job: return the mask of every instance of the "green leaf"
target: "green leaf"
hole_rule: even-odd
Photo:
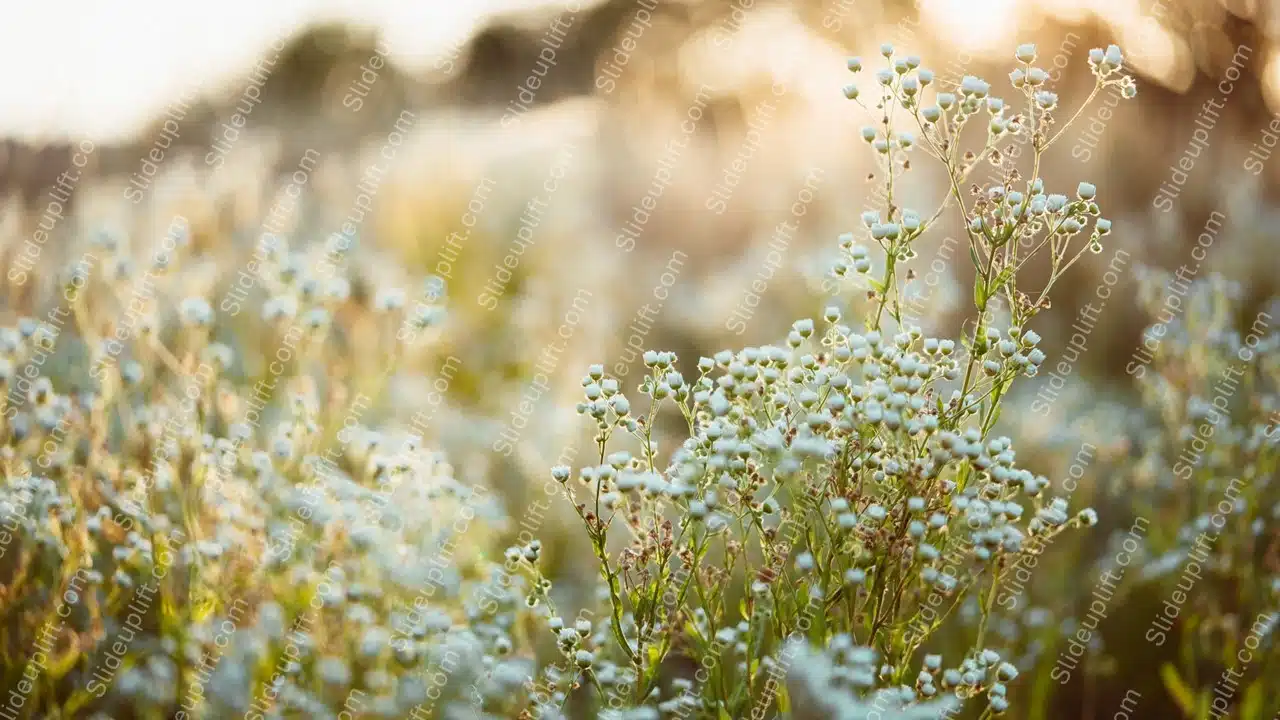
[[[88,691],[78,690],[72,694],[72,695],[62,707],[62,711],[70,717],[75,717],[77,712],[91,701],[91,695]]]
[[[61,679],[81,661],[83,655],[73,648],[56,660],[46,670],[47,676],[51,679],[56,681]]]
[[[1241,705],[1241,718],[1262,717],[1263,707],[1263,686],[1260,681],[1249,686],[1245,693],[1245,697]]]
[[[991,426],[993,428],[998,421],[1004,406],[998,404],[994,409],[991,421]]]
[[[1181,678],[1176,667],[1170,663],[1164,663],[1160,669],[1160,674],[1166,688],[1178,705],[1184,716],[1194,716],[1196,703],[1194,694]]]
[[[973,263],[976,270],[981,274],[982,270],[982,265],[979,258],[977,253],[974,247],[971,242],[969,249],[971,258]]]
[[[993,295],[997,294],[1013,277],[1015,273],[1015,270],[1013,266],[1009,265],[1002,269],[996,279],[992,292]]]
[[[984,310],[987,297],[988,297],[985,290],[985,283],[980,278],[975,280],[974,291],[974,298],[975,306],[979,311]]]

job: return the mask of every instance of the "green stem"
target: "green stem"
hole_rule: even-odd
[[[999,585],[1000,575],[999,571],[993,571],[991,583],[985,599],[974,645],[974,651],[982,649],[989,618],[993,609],[997,589]]]
[[[1091,93],[1077,110],[1075,114],[1062,126],[1054,136],[1045,143],[1042,149],[1046,149],[1056,142],[1080,116],[1083,112],[1091,103],[1101,89],[1108,84],[1100,79],[1096,83]]]
[[[888,302],[890,288],[893,284],[895,268],[897,256],[891,245],[886,254],[886,266],[874,322],[871,328],[872,330],[879,331],[881,324],[883,312]]]

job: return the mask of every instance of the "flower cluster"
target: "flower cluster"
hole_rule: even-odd
[[[637,389],[648,399],[642,412],[601,365],[588,369],[578,412],[594,421],[598,458],[576,474],[561,466],[552,472],[586,529],[595,553],[612,636],[592,656],[634,670],[628,701],[641,706],[655,699],[674,714],[719,710],[735,717],[758,716],[788,694],[799,649],[826,658],[826,667],[800,674],[815,702],[832,709],[886,701],[901,713],[936,711],[982,695],[995,715],[1007,709],[1006,685],[1018,672],[986,643],[993,599],[1009,568],[1064,530],[1098,522],[1091,508],[1071,514],[1065,499],[1048,496],[1046,478],[1018,465],[1010,438],[991,436],[1002,399],[1017,377],[1034,375],[1045,358],[1037,332],[1027,328],[1053,284],[1080,255],[1066,249],[1091,221],[1093,247],[1111,229],[1096,205],[1096,187],[1081,182],[1074,199],[1047,193],[1038,175],[1024,181],[1011,168],[1003,185],[975,190],[978,200],[968,205],[958,187],[977,160],[996,154],[996,139],[1023,132],[1035,134],[1037,157],[1053,140],[1043,137],[1056,99],[1026,91],[1028,114],[1009,116],[986,82],[967,76],[955,92],[938,91],[933,105],[923,100],[936,78],[914,57],[898,58],[888,45],[881,48],[889,66],[876,75],[882,124],[862,130],[886,173],[888,208],[863,214],[863,233],[844,234],[835,274],[872,272],[874,246],[884,254],[884,276],[871,282],[878,305],[859,329],[844,323],[838,306],[794,323],[784,343],[702,356],[688,378],[672,352],[646,352],[647,375]],[[952,199],[960,206],[978,274],[974,300],[981,317],[961,342],[930,336],[902,318],[898,297],[914,241],[936,222]],[[953,193],[930,217],[894,204],[893,187],[914,148],[923,148],[949,171]],[[958,606],[980,617],[955,667],[942,671],[940,657],[931,654],[917,677],[910,674],[921,648]],[[1017,269],[1046,244],[1055,270],[1035,301],[1018,291]],[[688,437],[668,455],[660,454],[653,430],[670,407],[684,420]],[[980,157],[959,154],[958,137],[968,119],[989,115],[988,142]],[[696,668],[676,695],[664,682],[671,665],[688,663]],[[1000,292],[1009,299],[1009,326],[999,329],[986,305]],[[919,135],[893,130],[894,106],[913,117]],[[1018,50],[1023,72],[1039,78],[1032,47]],[[1112,54],[1105,54],[1097,88],[1108,84]]]
[[[329,716],[343,709],[374,717],[438,716],[470,707],[524,708],[535,658],[516,649],[516,617],[502,601],[518,584],[495,585],[478,539],[510,522],[484,487],[460,482],[443,456],[426,448],[415,425],[388,420],[378,396],[416,344],[396,332],[407,325],[420,332],[439,320],[443,286],[429,277],[415,316],[372,291],[375,267],[343,264],[337,255],[273,240],[251,262],[256,288],[249,293],[233,279],[223,293],[206,271],[215,259],[193,239],[199,230],[178,222],[151,248],[132,248],[127,235],[106,232],[66,251],[81,255],[34,299],[30,315],[0,329],[0,611],[5,616],[6,650],[0,657],[0,675],[22,685],[3,701],[20,717],[122,717]]]

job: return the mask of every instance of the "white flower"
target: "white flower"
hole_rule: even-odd
[[[203,297],[190,297],[183,300],[180,305],[179,312],[185,324],[203,327],[209,325],[213,318],[213,312],[209,303]]]
[[[962,93],[978,97],[984,97],[989,91],[989,84],[979,78],[972,76],[964,76],[960,86]]]

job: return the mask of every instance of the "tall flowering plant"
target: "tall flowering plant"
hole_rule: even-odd
[[[1081,181],[1072,196],[1046,191],[1040,160],[1100,91],[1115,85],[1129,99],[1137,93],[1118,46],[1090,51],[1095,89],[1068,121],[1055,129],[1059,103],[1031,45],[1018,46],[1009,103],[974,76],[945,88],[919,60],[884,44],[871,92],[849,84],[843,94],[880,118],[860,131],[879,162],[886,204],[862,215],[863,227],[841,236],[835,276],[866,275],[873,309],[854,324],[830,306],[819,321],[799,319],[781,344],[722,351],[682,371],[673,352],[646,352],[645,407],[633,406],[619,380],[593,365],[583,379],[584,397],[577,410],[593,420],[598,451],[590,466],[551,470],[584,527],[598,564],[602,612],[569,628],[550,597],[551,582],[539,571],[536,547],[517,548],[531,581],[530,606],[544,606],[564,660],[543,677],[554,692],[530,714],[558,713],[575,687],[590,685],[601,713],[639,717],[678,716],[759,717],[808,708],[834,717],[862,717],[891,710],[899,717],[939,717],[978,703],[985,718],[1008,710],[1007,686],[1019,673],[987,636],[997,591],[1023,555],[1038,553],[1056,534],[1097,522],[1093,509],[1070,512],[1067,501],[1047,494],[1048,480],[1018,465],[1010,438],[991,435],[1014,380],[1035,374],[1045,358],[1031,324],[1054,286],[1087,251],[1099,252],[1112,224],[1101,216],[1094,185]],[[974,316],[959,341],[928,336],[902,312],[915,244],[950,209],[959,213],[975,272]],[[947,176],[948,195],[932,213],[900,205],[901,186],[917,152],[937,161]],[[950,657],[925,652],[925,645],[944,623],[962,624],[970,631],[967,649]],[[659,453],[653,431],[663,410],[683,416],[688,437],[670,453]],[[1032,168],[1024,176],[1000,145],[1013,137],[1030,144]],[[1035,257],[1047,256],[1048,279],[1033,289],[1020,271]],[[986,162],[999,169],[1000,184],[965,187],[973,170]],[[981,149],[964,151],[966,133],[984,136]],[[853,57],[847,67],[860,74],[864,63]]]

